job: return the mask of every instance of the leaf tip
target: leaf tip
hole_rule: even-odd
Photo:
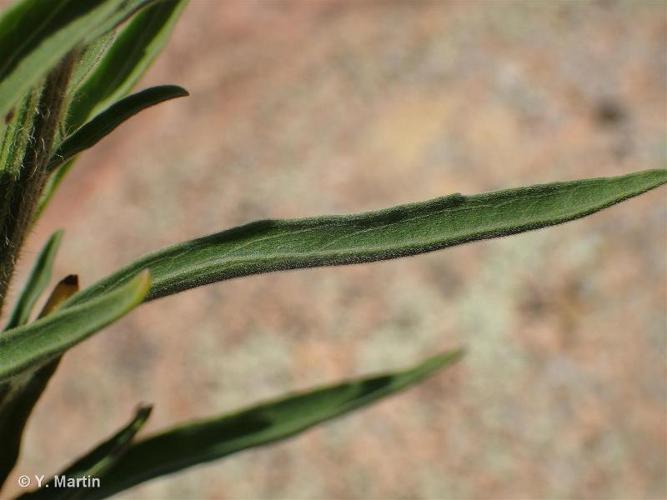
[[[78,289],[79,285],[79,281],[78,276],[77,274],[70,274],[65,277],[62,281],[63,284],[73,287],[75,287]]]
[[[189,91],[182,87],[178,85],[165,85],[163,86],[154,87],[157,89],[163,89],[169,91],[169,98],[185,97],[190,95]]]
[[[153,404],[140,403],[135,411],[135,419],[144,422],[149,418],[152,412],[153,408]]]
[[[434,369],[438,369],[449,365],[457,362],[463,358],[466,353],[466,348],[460,347],[442,353],[430,359],[426,363],[432,364]]]

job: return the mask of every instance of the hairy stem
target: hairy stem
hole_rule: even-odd
[[[0,174],[0,315],[2,309],[20,250],[30,226],[37,201],[47,179],[46,165],[52,152],[55,138],[65,110],[66,89],[76,57],[74,50],[64,58],[59,65],[49,73],[39,95],[32,121],[28,121],[27,127],[24,133],[28,135],[22,150],[14,152],[21,155],[22,160],[17,168],[1,169]]]

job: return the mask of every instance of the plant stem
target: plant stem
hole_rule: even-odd
[[[65,103],[67,86],[76,58],[74,51],[69,54],[49,73],[41,90],[36,110],[26,132],[28,136],[23,151],[18,151],[14,154],[22,154],[22,160],[16,169],[6,169],[0,172],[0,315],[20,251],[31,223],[35,206],[48,176],[45,168],[53,149],[54,141],[66,107]]]

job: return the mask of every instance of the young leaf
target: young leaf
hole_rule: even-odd
[[[36,368],[57,357],[73,346],[126,314],[142,302],[150,286],[150,273],[143,271],[125,285],[111,292],[79,306],[63,309],[33,323],[10,330],[0,336],[0,382],[7,380],[27,370]]]
[[[310,391],[265,403],[239,412],[181,426],[133,443],[116,463],[100,476],[101,488],[86,490],[86,498],[104,498],[142,482],[181,470],[188,467],[221,458],[243,450],[267,444],[290,437],[314,426],[362,407],[414,385],[461,358],[463,350],[455,350],[432,358],[408,370],[360,379]]]
[[[67,129],[71,131],[77,129],[94,114],[98,113],[128,93],[151,65],[166,43],[175,23],[187,4],[187,0],[166,0],[151,5],[135,16],[120,32],[103,56],[96,64],[94,69],[76,88],[67,119]]]
[[[150,267],[154,282],[145,299],[150,300],[212,282],[260,273],[289,269],[371,262],[428,252],[477,240],[500,237],[553,225],[580,218],[652,189],[667,182],[667,170],[648,170],[623,176],[539,185],[470,196],[456,194],[421,203],[411,204],[363,214],[280,221],[274,220],[260,221],[170,247],[154,254],[146,256],[74,296],[68,304],[78,304],[127,282],[142,269]]]
[[[63,231],[56,231],[49,239],[39,254],[25,286],[21,293],[5,329],[8,330],[16,327],[25,324],[28,320],[35,304],[50,281],[53,263],[63,235]]]
[[[70,478],[85,477],[100,477],[120,458],[130,445],[133,438],[145,424],[151,413],[152,406],[141,406],[128,424],[84,456],[59,473],[58,476]],[[84,488],[58,488],[53,477],[39,489],[21,495],[17,499],[28,500],[63,500],[75,498],[86,498]]]
[[[152,1],[150,0],[60,0],[56,2],[40,0],[20,0],[5,11],[0,19],[0,116],[4,117],[22,96],[55,66],[68,52],[81,43],[88,43],[110,30],[138,10]]]
[[[50,160],[47,169],[51,171],[71,159],[79,153],[93,146],[125,121],[144,109],[168,100],[189,95],[185,89],[174,85],[163,85],[149,88],[126,97],[117,102],[85,124],[64,140],[57,149]]]

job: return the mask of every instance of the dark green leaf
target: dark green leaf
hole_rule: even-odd
[[[336,216],[284,221],[271,220],[261,221],[170,247],[157,253],[144,257],[73,297],[70,304],[80,303],[116,287],[135,276],[141,269],[151,268],[153,284],[146,298],[150,300],[212,282],[260,273],[298,268],[361,263],[389,259],[432,251],[477,240],[500,237],[553,225],[580,218],[652,189],[667,182],[667,170],[648,170],[624,176],[539,185],[472,196],[457,194],[421,203],[400,206],[385,210],[356,215]]]
[[[134,437],[144,425],[151,414],[151,406],[142,406],[137,411],[130,422],[112,436],[58,474],[58,476],[70,478],[85,477],[100,477],[125,453]],[[39,489],[24,494],[17,498],[25,500],[62,500],[87,497],[84,487],[74,488],[58,488],[53,477]]]
[[[2,445],[0,449],[0,487],[2,485],[16,464],[21,446],[24,429],[34,407],[57,368],[60,358],[49,362],[32,372],[21,374],[13,379],[0,382],[0,441]]]
[[[360,408],[402,390],[423,380],[437,371],[460,359],[462,351],[456,350],[432,358],[408,370],[351,381],[291,396],[259,405],[233,414],[184,425],[134,443],[113,466],[100,476],[102,488],[86,490],[86,498],[103,498],[153,478],[172,473],[194,465],[214,460],[246,449],[271,443],[294,435],[323,422]]]
[[[94,113],[98,113],[127,94],[150,66],[166,43],[175,23],[186,5],[188,0],[164,0],[148,7],[138,14],[123,27],[115,38],[111,34],[95,41],[84,50],[82,60],[75,70],[71,92],[73,96],[68,113],[66,130],[74,131],[86,122]],[[40,198],[35,216],[36,221],[48,204],[62,181],[73,166],[74,159],[57,168],[50,176]]]
[[[150,274],[145,270],[125,286],[79,306],[61,309],[57,312],[30,324],[7,331],[0,337],[0,383],[28,370],[36,368],[57,357],[70,348],[127,313],[142,301],[150,286]]]
[[[189,95],[187,91],[179,86],[168,85],[149,88],[126,97],[117,102],[85,124],[64,140],[62,144],[58,147],[50,161],[47,169],[51,171],[71,159],[79,153],[93,146],[125,121],[144,109],[168,100]]]
[[[119,33],[112,44],[96,64],[94,70],[78,85],[69,111],[67,127],[70,131],[79,127],[91,117],[126,95],[134,86],[153,62],[166,43],[175,23],[187,4],[187,0],[168,0],[151,5],[133,18]]]
[[[5,11],[0,19],[0,116],[5,116],[16,103],[23,96],[34,86],[71,50],[80,44],[89,43],[110,30],[142,7],[149,4],[151,0],[20,0]]]
[[[44,290],[48,285],[51,278],[53,263],[63,235],[63,231],[57,231],[50,238],[37,257],[34,266],[17,302],[8,322],[5,329],[11,329],[24,324],[27,322],[35,304]]]

